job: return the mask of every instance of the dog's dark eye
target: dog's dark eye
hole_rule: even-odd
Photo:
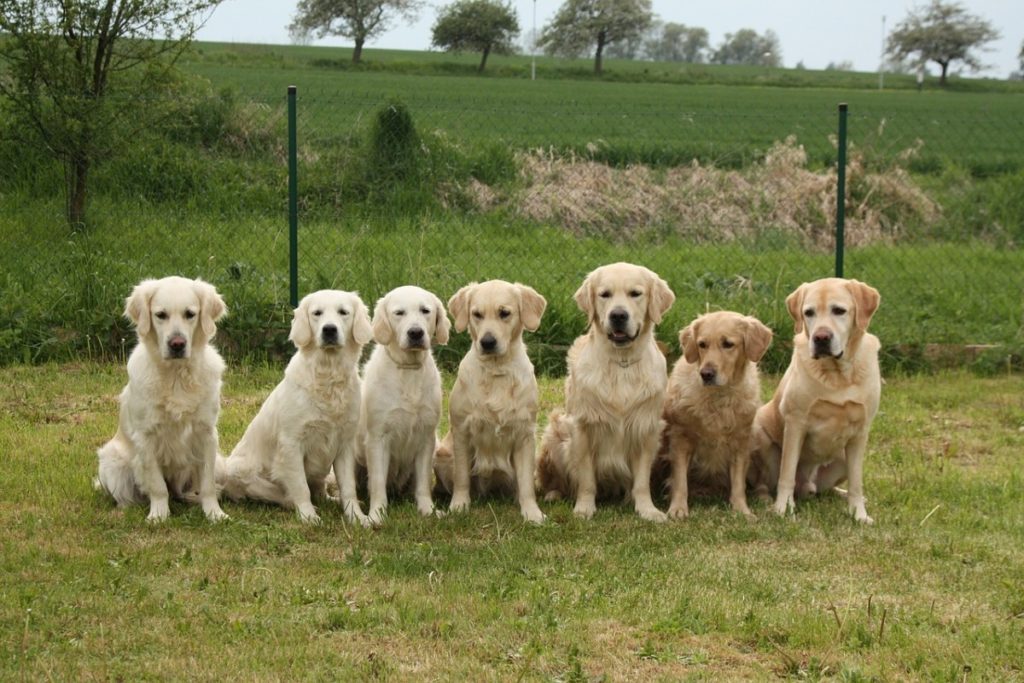
[[[610,298],[611,296],[611,291],[605,290],[600,292],[599,293],[599,297],[605,299]]]
[[[814,317],[815,313],[814,309],[807,309],[804,311],[804,315],[809,318],[810,318]]]
[[[502,320],[506,319],[510,317],[511,313],[508,309],[503,309],[499,310],[499,316]]]
[[[705,349],[708,348],[708,343],[705,341],[701,341],[697,342],[697,348],[701,349]]]
[[[634,298],[638,298],[642,296],[642,292],[639,290],[631,290],[629,293],[630,297]]]
[[[348,315],[348,311],[347,310],[343,308],[339,308],[338,311],[339,315],[343,316],[347,316]]]
[[[404,309],[400,309],[395,311],[395,315],[398,317],[401,317],[405,315],[405,311]]]
[[[424,315],[429,315],[431,311],[430,310],[429,308],[425,307],[421,307],[420,309],[420,313]]]
[[[319,309],[315,309],[312,314],[314,317],[318,317],[322,315],[323,311]]]
[[[160,320],[167,320],[169,316],[167,312],[163,311],[158,311],[160,312],[155,313],[155,317]]]
[[[725,349],[730,349],[734,348],[735,344],[735,343],[730,340],[726,339],[725,338],[722,342],[722,347]]]
[[[473,318],[478,320],[482,320],[484,316],[480,311],[474,311],[472,314]]]
[[[833,306],[832,311],[833,315],[840,316],[845,315],[848,310],[844,308],[839,306]]]
[[[184,316],[187,319],[192,319],[196,317],[196,313],[194,311],[190,310],[186,310]]]

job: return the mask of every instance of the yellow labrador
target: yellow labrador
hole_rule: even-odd
[[[878,410],[881,386],[878,358],[879,340],[866,329],[881,300],[877,290],[859,281],[829,278],[803,284],[786,298],[786,305],[796,324],[792,359],[770,403],[765,404],[757,412],[754,437],[755,455],[766,467],[771,481],[778,477],[775,510],[780,515],[795,509],[794,492],[809,493],[826,490],[848,478],[847,506],[857,521],[872,523],[866,511],[863,490],[863,463],[871,424]]]
[[[224,302],[211,284],[176,276],[155,280],[146,280],[135,287],[126,302],[125,316],[134,323],[139,341],[127,362],[128,382],[120,396],[120,417],[116,435],[98,451],[99,464],[95,487],[110,494],[120,506],[149,501],[148,522],[161,522],[169,516],[169,494],[195,503],[195,489],[207,519],[215,522],[226,518],[217,501],[214,471],[218,442],[217,428],[223,360],[209,342],[216,332],[216,321],[226,313]]]
[[[680,332],[679,340],[683,355],[676,363],[669,378],[664,415],[666,422],[667,459],[672,463],[670,517],[688,516],[688,476],[691,471],[701,479],[720,481],[727,476],[730,483],[730,504],[737,511],[751,517],[746,498],[746,480],[750,457],[750,435],[755,414],[761,403],[757,363],[765,353],[772,340],[772,331],[755,318],[731,312],[713,312],[701,316]]]
[[[355,485],[355,449],[360,410],[360,380],[356,369],[362,348],[373,337],[368,311],[356,293],[323,289],[305,296],[295,310],[289,338],[297,348],[285,371],[284,377],[270,394],[228,458],[218,459],[218,478],[226,495],[233,499],[251,498],[295,509],[301,521],[315,525],[321,521],[311,499],[325,496],[325,481],[332,467],[339,486],[340,501],[347,519],[367,525],[369,521],[360,508]]]
[[[600,267],[589,274],[575,295],[576,304],[589,316],[589,332],[576,339],[568,354],[568,375],[565,385],[566,403],[564,412],[553,412],[543,437],[538,468],[540,484],[547,500],[575,494],[575,514],[590,519],[596,510],[596,497],[625,494],[632,497],[637,513],[646,520],[664,522],[667,516],[655,507],[650,494],[651,467],[656,456],[664,424],[662,416],[667,378],[665,358],[656,345],[653,330],[676,299],[666,282],[647,268],[623,262]]]
[[[458,332],[469,329],[473,345],[461,362],[449,402],[450,431],[438,449],[436,471],[440,484],[452,494],[450,509],[454,512],[469,508],[471,494],[482,495],[491,491],[516,493],[523,519],[535,523],[542,523],[545,517],[537,505],[534,483],[536,424],[538,405],[538,385],[521,336],[524,330],[536,331],[546,306],[546,300],[529,286],[496,280],[464,286],[447,303]]]
[[[437,296],[419,287],[405,286],[393,290],[380,299],[375,308],[372,324],[376,345],[363,370],[361,423],[360,432],[362,446],[357,453],[358,464],[366,470],[369,495],[369,518],[376,524],[383,523],[388,503],[388,489],[402,493],[413,480],[417,508],[422,515],[429,515],[435,512],[431,496],[433,460],[442,405],[441,377],[431,352],[432,344],[447,344],[450,325],[444,306]]]

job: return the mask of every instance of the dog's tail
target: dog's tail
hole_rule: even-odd
[[[548,424],[543,433],[537,463],[538,486],[546,501],[555,501],[572,495],[572,486],[569,475],[569,444],[573,428],[573,419],[556,408],[550,415]]]
[[[133,445],[119,431],[114,437],[97,451],[98,461],[98,472],[93,481],[94,490],[105,492],[113,497],[119,507],[145,503],[147,499],[136,483],[132,462]]]

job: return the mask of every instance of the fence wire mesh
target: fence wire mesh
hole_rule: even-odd
[[[837,96],[776,88],[739,95],[666,85],[510,81],[504,85],[468,78],[396,79],[385,88],[350,73],[331,87],[298,88],[298,293],[327,287],[358,290],[369,305],[395,285],[419,284],[446,298],[469,281],[499,278],[529,283],[549,300],[541,328],[530,340],[540,369],[558,373],[566,346],[586,325],[571,296],[587,272],[600,264],[622,260],[645,264],[666,278],[678,297],[658,336],[673,346],[678,329],[705,310],[730,309],[757,315],[786,340],[792,327],[783,300],[799,283],[833,274],[835,255]],[[237,356],[285,354],[289,316],[288,131],[285,73],[266,82],[161,106],[173,111],[164,128],[134,132],[93,173],[90,229],[70,233],[60,226],[55,199],[40,209],[7,207],[3,230],[7,241],[3,353],[5,360],[37,360],[77,353],[116,356],[132,343],[125,321],[118,319],[122,299],[138,279],[174,273],[205,278],[219,287],[233,312],[223,325],[221,345]],[[1021,183],[1024,155],[1024,107],[1014,98],[993,98],[982,108],[968,95],[926,101],[926,95],[910,92],[882,101],[863,94],[850,103],[844,275],[876,285],[884,299],[873,326],[894,363],[915,362],[938,348],[977,344],[1021,344],[1024,271]],[[52,166],[25,156],[7,139],[0,151],[18,185],[4,200],[54,191],[62,179]],[[55,303],[30,310],[17,302],[48,290],[62,293]],[[441,352],[442,361],[457,360],[465,344],[457,341]],[[784,365],[784,343],[769,364]]]

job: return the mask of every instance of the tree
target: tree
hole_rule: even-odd
[[[976,16],[968,14],[961,5],[934,0],[927,7],[911,12],[908,17],[897,25],[888,37],[886,50],[888,54],[898,61],[915,54],[919,63],[936,62],[941,68],[940,85],[946,85],[948,69],[951,63],[960,61],[975,72],[984,67],[975,52],[987,43],[1000,37],[1000,33],[986,21]]]
[[[722,44],[715,51],[712,58],[712,62],[719,64],[746,65],[776,67],[781,65],[782,53],[778,37],[773,31],[769,30],[762,36],[752,29],[742,29],[733,34],[726,34]]]
[[[315,34],[318,39],[331,34],[354,40],[352,63],[360,63],[363,48],[366,42],[389,29],[397,15],[410,22],[415,19],[422,4],[421,0],[299,0],[293,20],[288,28],[293,37]]]
[[[444,50],[457,52],[465,50],[479,51],[483,54],[477,72],[484,72],[488,56],[492,53],[507,54],[513,51],[513,42],[520,30],[516,13],[511,7],[496,0],[457,0],[441,10],[432,30],[432,45]]]
[[[609,44],[630,40],[643,33],[652,21],[651,0],[566,0],[550,23],[544,27],[538,43],[547,53],[575,56],[589,50],[591,46],[595,46],[595,73],[601,74],[603,69],[602,59],[605,49]]]
[[[93,165],[153,120],[153,95],[165,87],[173,71],[174,62],[189,44],[208,13],[221,0],[0,0],[0,57],[0,63],[7,63],[7,76],[0,79],[3,102],[25,131],[36,134],[42,147],[65,165],[67,218],[72,229],[84,228],[90,172]]]
[[[647,42],[646,51],[649,57],[656,61],[696,63],[703,63],[709,46],[709,35],[706,29],[669,22],[661,26],[659,31]]]

